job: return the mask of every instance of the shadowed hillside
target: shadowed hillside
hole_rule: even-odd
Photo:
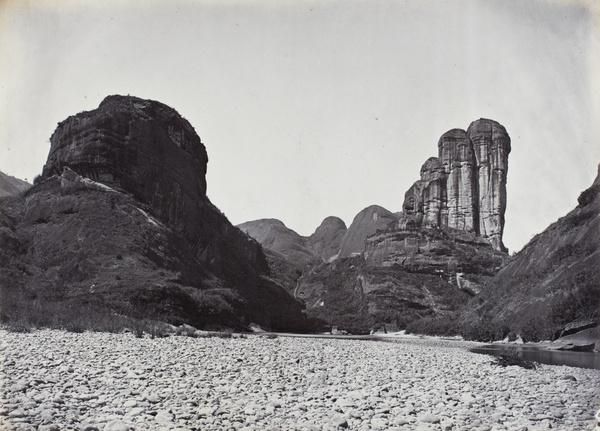
[[[597,321],[600,304],[600,174],[590,188],[581,193],[576,208],[533,238],[491,281],[481,294],[470,302],[459,318],[464,322],[462,332],[469,337],[484,339],[500,339],[511,333],[520,335],[527,340],[553,339],[557,337],[565,326],[571,322],[585,320]]]
[[[16,195],[25,191],[29,189],[32,185],[27,182],[19,179],[5,174],[2,172],[0,172],[0,197],[11,196]]]

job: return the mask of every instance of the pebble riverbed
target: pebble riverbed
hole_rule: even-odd
[[[491,365],[491,357],[469,352],[467,342],[430,339],[410,339],[393,342],[287,337],[270,338],[264,335],[200,338],[173,336],[162,338],[137,338],[131,333],[70,333],[54,330],[39,330],[29,333],[13,333],[0,330],[0,430],[104,430],[108,431],[143,430],[393,430],[591,430],[594,426],[594,415],[600,404],[599,370],[543,365],[536,370]]]

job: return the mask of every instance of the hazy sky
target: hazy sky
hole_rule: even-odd
[[[464,128],[479,117],[492,118],[504,125],[512,139],[508,178],[508,201],[504,242],[514,252],[535,235],[576,206],[578,194],[593,182],[600,162],[600,42],[598,2],[513,0],[255,1],[8,1],[0,1],[0,171],[31,181],[40,173],[49,151],[49,138],[58,122],[77,112],[94,109],[107,94],[127,94],[157,100],[174,108],[194,126],[208,150],[208,196],[235,224],[260,218],[277,218],[302,235],[310,235],[327,215],[338,215],[349,225],[360,210],[374,203],[399,212],[405,191],[419,178],[420,165],[429,157],[437,155],[437,138],[451,128]]]

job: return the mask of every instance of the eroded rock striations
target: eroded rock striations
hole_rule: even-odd
[[[428,159],[421,169],[421,179],[414,184],[406,194],[403,206],[404,218],[402,222],[406,225],[429,227],[447,228],[466,232],[485,239],[497,250],[506,251],[502,241],[506,203],[506,186],[508,166],[508,156],[511,149],[509,136],[503,126],[493,120],[482,119],[472,122],[467,130],[453,129],[442,135],[438,143],[438,157]]]

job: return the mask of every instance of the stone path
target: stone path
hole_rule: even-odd
[[[345,428],[353,430],[533,430],[541,429],[584,430],[593,428],[594,415],[600,404],[598,371],[545,365],[536,370],[493,366],[489,357],[468,352],[464,343],[450,341],[410,340],[392,343],[373,341],[251,336],[226,339],[173,336],[155,339],[135,337],[130,334],[80,333],[44,330],[24,334],[0,331],[1,382],[0,399],[0,430],[128,430],[333,430]]]

